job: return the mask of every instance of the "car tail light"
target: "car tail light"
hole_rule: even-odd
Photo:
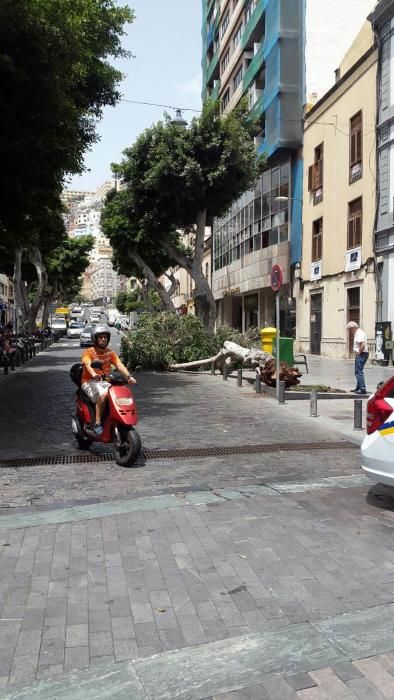
[[[394,411],[393,407],[384,399],[389,398],[394,398],[394,376],[377,389],[376,393],[370,398],[367,404],[367,434],[371,434],[381,427]]]

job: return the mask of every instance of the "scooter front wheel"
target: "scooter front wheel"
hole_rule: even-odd
[[[115,430],[114,449],[115,447],[115,459],[117,464],[121,466],[128,467],[132,466],[136,461],[141,451],[141,439],[137,431],[133,427],[126,429],[117,427]]]

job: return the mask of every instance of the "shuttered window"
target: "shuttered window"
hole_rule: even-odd
[[[323,198],[323,144],[321,144],[315,148],[314,159],[313,165],[310,166],[308,170],[308,191],[313,193],[314,199],[314,204],[319,203]]]
[[[361,246],[362,238],[362,198],[359,198],[348,204],[348,235],[347,248],[350,249]]]
[[[363,140],[363,131],[362,112],[358,112],[350,121],[350,142],[349,146],[350,150],[349,158],[350,162],[350,181],[352,182],[362,177]]]
[[[312,239],[312,262],[316,262],[322,260],[322,247],[323,225],[323,219],[321,218],[313,222]]]

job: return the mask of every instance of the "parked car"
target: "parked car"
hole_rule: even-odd
[[[86,326],[85,326],[80,335],[80,347],[89,347],[93,345],[93,343],[91,337],[92,330],[93,326],[92,325],[88,325]]]
[[[361,446],[361,461],[362,467],[366,474],[376,482],[394,486],[394,376],[378,386],[376,391],[368,401],[367,406],[367,434]]]
[[[85,327],[85,324],[81,321],[71,321],[67,330],[67,337],[70,338],[79,338],[82,332]]]
[[[50,324],[52,331],[58,335],[59,336],[63,336],[66,334],[67,330],[67,324],[65,319],[63,318],[52,318],[51,324]]]

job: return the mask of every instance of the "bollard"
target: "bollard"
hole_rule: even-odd
[[[242,373],[242,369],[238,369],[237,376],[237,385],[238,387],[242,387],[243,380]]]
[[[260,375],[256,375],[255,386],[255,388],[256,394],[260,394],[262,393],[261,384],[261,379]]]
[[[318,416],[317,409],[317,392],[315,391],[311,391],[310,396],[310,416],[312,417],[316,417]]]
[[[21,355],[19,350],[17,350],[15,354],[16,354],[16,367],[20,367],[21,365]]]
[[[15,352],[14,352],[10,354],[10,365],[11,371],[15,371],[16,369],[16,361]]]
[[[214,377],[215,373],[215,365],[213,361],[211,364],[211,375],[213,375]]]
[[[4,360],[4,375],[8,375],[8,360],[6,357]]]
[[[354,430],[362,430],[362,401],[363,400],[358,399],[354,400]]]
[[[279,396],[278,400],[279,404],[285,404],[285,394],[286,386],[284,381],[280,381],[279,384]]]
[[[223,381],[227,381],[227,367],[226,363],[224,363],[223,370]]]

